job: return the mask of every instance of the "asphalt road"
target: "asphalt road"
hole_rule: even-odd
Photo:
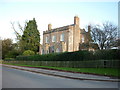
[[[110,82],[96,81],[80,80],[76,80],[63,78],[52,76],[45,75],[41,74],[34,73],[26,71],[20,70],[15,69],[6,67],[2,67],[2,88],[118,88],[118,83],[116,82]]]

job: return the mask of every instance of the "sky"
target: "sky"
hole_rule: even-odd
[[[40,32],[41,37],[42,40],[42,37],[43,31],[47,30],[48,28],[48,24],[50,23],[52,24],[52,28],[55,28],[64,26],[75,23],[74,22],[74,16],[78,16],[80,19],[80,27],[81,29],[86,27],[89,24],[100,24],[106,21],[109,21],[116,25],[118,25],[118,0],[110,0],[96,1],[94,0],[90,1],[86,0],[82,1],[78,0],[58,0],[60,1],[52,0],[12,0],[0,0],[0,36],[3,40],[5,38],[9,38],[13,39],[13,42],[15,42],[15,38],[16,38],[14,31],[12,28],[11,22],[14,22],[15,27],[18,32],[20,31],[18,27],[18,21],[24,28],[25,21],[31,20],[34,18],[36,19],[37,23],[38,29]],[[41,43],[42,43],[42,41],[41,39]]]

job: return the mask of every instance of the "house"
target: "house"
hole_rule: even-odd
[[[84,29],[80,29],[80,23],[79,25],[80,20],[78,16],[75,16],[74,19],[74,24],[69,25],[65,26],[52,29],[52,25],[50,24],[48,24],[48,30],[44,31],[43,34],[43,43],[40,47],[40,54],[45,54],[57,52],[70,52],[79,51],[80,49],[80,45],[84,43],[89,43],[87,42],[92,41],[91,37],[90,36],[90,26],[88,26],[88,31],[87,33]]]

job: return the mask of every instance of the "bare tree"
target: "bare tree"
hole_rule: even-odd
[[[102,49],[109,49],[113,46],[115,45],[113,45],[114,43],[117,39],[117,26],[114,25],[110,22],[106,22],[101,25],[95,25],[90,27],[92,27],[91,31],[92,37],[94,41],[94,42],[98,43],[98,44],[101,50]]]
[[[19,41],[21,38],[25,28],[26,28],[27,21],[26,19],[25,24],[23,28],[19,22],[18,23],[17,22],[18,26],[20,32],[19,33],[17,29],[15,29],[15,24],[14,26],[15,23],[14,22],[10,22],[12,26],[12,28],[14,31],[17,38],[15,38]]]
[[[24,42],[22,40],[22,36],[25,28],[26,26],[27,21],[26,20],[25,25],[23,28],[19,22],[16,24],[18,24],[18,28],[19,30],[16,29],[14,24],[16,23],[12,22],[11,21],[12,28],[14,31],[16,36],[17,46],[19,48],[20,52],[23,52],[24,48],[23,50]],[[19,31],[19,32],[18,33],[18,31]]]

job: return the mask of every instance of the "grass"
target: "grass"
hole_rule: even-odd
[[[43,66],[39,66],[29,65],[15,64],[8,64],[10,65],[23,66],[32,67],[36,67],[49,69],[53,69],[60,70],[69,71],[76,72],[87,73],[94,74],[105,75],[109,76],[120,77],[120,72],[118,72],[118,69],[114,68],[75,68],[61,67],[57,67]]]

